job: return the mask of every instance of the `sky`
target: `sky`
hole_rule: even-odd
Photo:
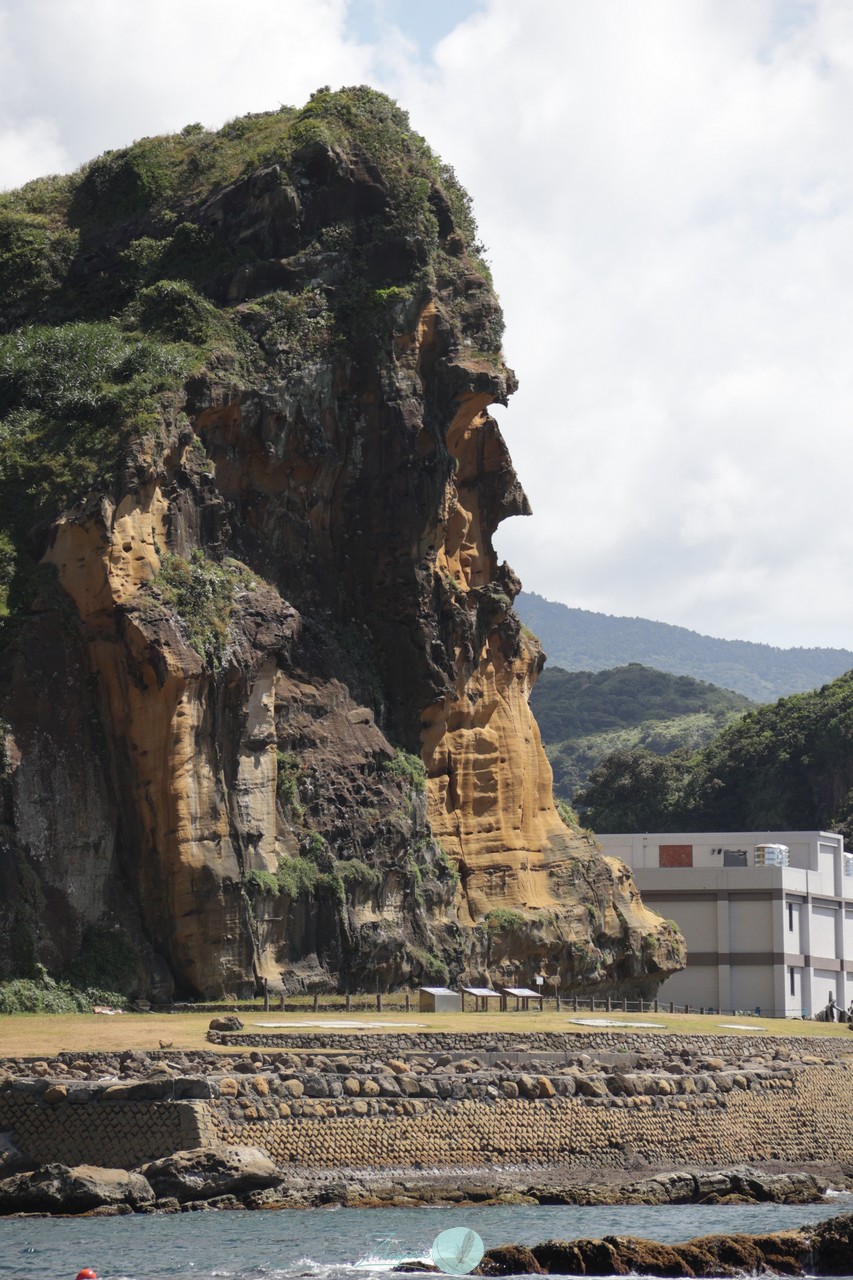
[[[535,513],[501,525],[494,542],[531,591],[573,606],[676,623],[707,634],[777,644],[853,647],[853,525],[849,499],[853,453],[853,4],[844,0],[354,0],[0,0],[0,187],[13,187],[42,173],[69,171],[104,150],[197,121],[213,128],[241,113],[301,105],[318,85],[370,84],[391,94],[469,189],[506,317],[505,354],[521,383],[508,408],[494,410]]]

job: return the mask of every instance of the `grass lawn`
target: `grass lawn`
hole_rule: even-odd
[[[145,1014],[127,1013],[111,1016],[88,1014],[28,1014],[0,1015],[0,1057],[46,1057],[61,1051],[159,1049],[162,1043],[176,1049],[211,1049],[205,1037],[212,1014],[181,1011],[171,1014],[151,1013]],[[581,1012],[479,1013],[408,1014],[399,1011],[316,1014],[308,1010],[265,1013],[261,1010],[239,1014],[248,1030],[260,1030],[256,1023],[289,1023],[279,1028],[283,1032],[296,1035],[304,1027],[308,1044],[329,1024],[352,1022],[354,1026],[329,1025],[329,1034],[371,1031],[379,1035],[402,1031],[479,1032],[492,1034],[499,1032],[563,1031],[578,1034],[616,1028],[585,1027],[572,1019],[609,1016]],[[846,1025],[763,1018],[740,1018],[721,1015],[613,1014],[609,1017],[632,1031],[631,1022],[656,1023],[661,1029],[643,1028],[652,1034],[741,1035],[763,1031],[770,1036],[831,1036],[848,1043],[853,1056],[853,1034]],[[725,1029],[724,1023],[739,1023],[749,1030]],[[225,1054],[243,1050],[220,1050]]]

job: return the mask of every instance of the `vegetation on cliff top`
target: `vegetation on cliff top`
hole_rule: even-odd
[[[575,798],[582,817],[595,831],[836,829],[853,839],[853,673],[849,673],[813,692],[794,695],[748,713],[700,751],[657,757],[646,751],[620,751],[607,758],[592,772],[586,789]]]
[[[233,120],[214,133],[192,124],[176,135],[148,138],[94,159],[74,174],[42,178],[0,196],[0,619],[27,609],[34,593],[33,566],[44,548],[35,530],[92,491],[109,492],[131,443],[149,437],[154,454],[174,417],[174,404],[188,378],[208,368],[238,385],[334,349],[389,334],[409,301],[437,282],[485,271],[469,198],[452,172],[411,128],[406,113],[384,95],[365,86],[316,92],[302,109],[282,108]],[[262,229],[244,227],[219,211],[243,182],[276,208],[275,262],[291,253],[288,287],[255,286],[244,302],[230,302],[229,283],[238,272],[265,271],[272,249]],[[334,212],[299,204],[305,188],[322,183],[336,164],[366,173],[360,198],[373,205]],[[502,324],[496,304],[480,308],[475,345],[499,353]]]

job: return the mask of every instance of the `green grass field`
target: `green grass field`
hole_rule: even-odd
[[[110,1016],[87,1014],[21,1014],[0,1016],[0,1056],[38,1058],[62,1052],[161,1048],[161,1044],[177,1050],[212,1048],[205,1039],[211,1014],[181,1011],[174,1013],[127,1013]],[[542,1013],[484,1013],[408,1014],[393,1009],[383,1013],[356,1011],[351,1013],[315,1014],[307,1009],[296,1012],[241,1012],[247,1031],[259,1031],[258,1023],[288,1023],[279,1030],[294,1035],[304,1029],[308,1044],[327,1027],[329,1035],[371,1031],[379,1036],[404,1030],[467,1033],[471,1032],[528,1034],[533,1031],[563,1031],[580,1035],[597,1029],[579,1024],[571,1019],[606,1015],[547,1010]],[[739,1036],[761,1032],[772,1037],[800,1037],[831,1036],[848,1043],[853,1056],[853,1035],[846,1025],[776,1019],[727,1017],[722,1015],[613,1014],[611,1018],[632,1032],[631,1022],[656,1023],[660,1028],[641,1028],[653,1034],[720,1035]],[[747,1030],[725,1029],[724,1023],[741,1023]],[[223,1054],[244,1051],[224,1049]]]

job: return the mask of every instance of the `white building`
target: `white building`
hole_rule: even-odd
[[[605,855],[618,857],[630,866],[644,901],[655,912],[678,923],[688,946],[687,968],[665,982],[659,998],[695,1008],[704,1007],[724,1012],[758,1010],[766,1016],[811,1016],[827,1005],[831,994],[845,1010],[853,997],[853,856],[844,852],[842,836],[816,830],[811,832],[740,832],[597,835]]]

